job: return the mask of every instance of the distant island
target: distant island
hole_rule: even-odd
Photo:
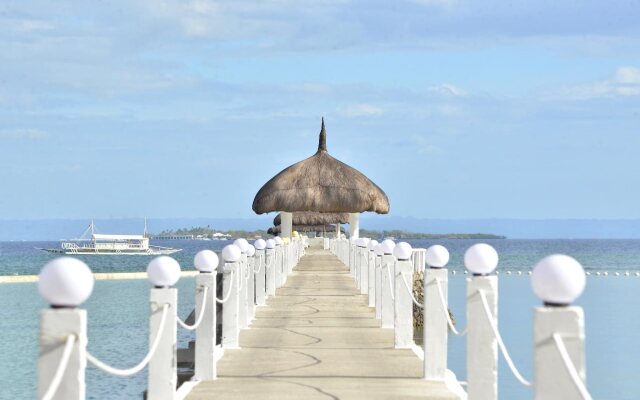
[[[213,229],[209,226],[204,227],[199,227],[185,228],[174,230],[165,230],[157,234],[150,234],[149,236],[156,239],[171,238],[198,239],[226,239],[242,237],[246,238],[263,237],[273,236],[268,234],[266,230],[219,230]],[[377,238],[392,237],[399,240],[410,239],[506,239],[506,236],[481,233],[450,233],[446,234],[424,233],[413,232],[401,230],[381,230],[383,231],[360,229],[360,236],[365,237]]]
[[[392,237],[396,239],[506,239],[506,236],[482,233],[449,233],[445,234],[433,233],[420,233],[401,230],[385,230],[381,231],[373,230],[360,229],[360,236],[365,237],[377,238]]]

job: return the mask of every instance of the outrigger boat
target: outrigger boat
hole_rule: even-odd
[[[166,247],[156,246],[151,246],[147,237],[146,218],[145,220],[144,235],[132,235],[102,234],[96,233],[95,226],[93,220],[80,238],[62,242],[60,248],[56,249],[36,248],[50,253],[77,255],[168,255],[183,250]]]

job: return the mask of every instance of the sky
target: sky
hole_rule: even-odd
[[[365,173],[387,192],[393,216],[429,218],[563,218],[640,219],[640,5],[637,1],[399,0],[392,1],[304,0],[246,1],[13,1],[0,2],[0,219],[157,217],[252,217],[251,204],[259,188],[280,170],[315,153],[321,117],[326,119],[329,153]]]

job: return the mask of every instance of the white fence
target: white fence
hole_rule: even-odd
[[[275,289],[283,284],[304,253],[307,243],[305,236],[291,239],[257,240],[254,247],[241,238],[221,252],[225,263],[219,266],[218,256],[210,250],[201,251],[194,259],[194,265],[201,272],[196,278],[195,321],[191,326],[177,316],[178,291],[173,287],[180,277],[180,265],[173,259],[164,255],[155,259],[148,266],[147,273],[154,287],[150,291],[149,348],[147,355],[133,367],[121,369],[110,366],[93,356],[87,349],[87,312],[79,307],[90,295],[93,288],[93,277],[88,267],[76,258],[60,257],[46,265],[40,273],[39,291],[52,308],[41,311],[40,350],[38,365],[38,398],[42,400],[78,400],[86,398],[85,371],[88,363],[108,374],[125,377],[137,374],[148,366],[147,400],[173,400],[179,397],[177,385],[177,328],[196,330],[194,381],[214,380],[217,376],[216,365],[226,348],[239,348],[239,330],[249,327],[255,315],[255,307],[265,304],[266,298],[275,294]],[[216,345],[217,329],[216,303],[223,303],[222,344]],[[217,298],[217,270],[223,273],[223,298]]]
[[[523,385],[532,389],[534,398],[540,400],[553,400],[592,399],[586,387],[584,345],[584,318],[582,308],[570,305],[584,290],[586,275],[578,262],[568,256],[554,255],[541,260],[530,273],[535,294],[542,300],[543,305],[535,308],[533,321],[534,343],[534,376],[531,380],[523,377],[512,360],[498,328],[498,273],[493,273],[498,263],[498,255],[491,246],[484,244],[473,245],[465,254],[465,265],[469,273],[467,280],[467,328],[461,329],[453,324],[448,309],[448,252],[443,246],[433,246],[428,249],[413,249],[406,243],[396,244],[387,240],[381,243],[362,238],[351,241],[343,239],[331,239],[328,247],[349,269],[362,293],[369,295],[369,303],[374,308],[383,328],[394,328],[395,348],[410,348],[421,352],[424,361],[423,378],[436,384],[442,384],[455,396],[462,399],[489,400],[498,399],[498,352],[502,353],[515,379]],[[447,343],[449,333],[467,337],[467,382],[458,382],[452,372],[447,370]],[[413,342],[413,304],[423,310],[423,348],[419,351]],[[424,271],[423,300],[419,301],[413,296],[413,273]]]

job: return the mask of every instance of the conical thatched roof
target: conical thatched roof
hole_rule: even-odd
[[[349,213],[329,213],[307,212],[293,212],[292,225],[319,225],[334,224],[338,223],[345,224],[349,223]],[[274,225],[277,226],[281,225],[281,214],[279,213],[274,219]]]
[[[333,157],[328,153],[326,143],[326,132],[323,119],[320,135],[319,145],[316,154],[283,170],[264,185],[257,194],[253,203],[253,210],[258,214],[276,211],[296,212],[309,211],[328,213],[357,213],[369,211],[384,214],[389,213],[389,202],[387,196],[379,187],[360,172]]]

